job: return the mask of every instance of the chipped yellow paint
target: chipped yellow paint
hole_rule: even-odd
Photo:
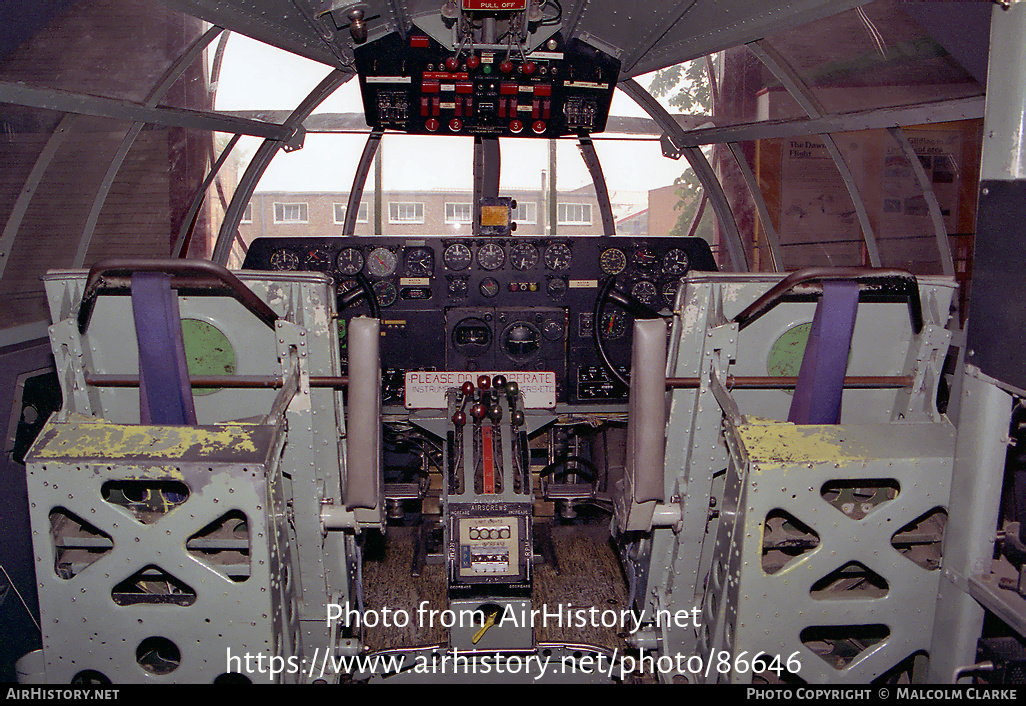
[[[741,426],[737,428],[752,463],[762,467],[829,462],[841,466],[864,461],[871,457],[871,450],[863,448],[845,440],[845,432],[843,426],[805,425],[796,425],[788,423],[766,423],[765,419],[758,422]]]
[[[80,458],[157,458],[180,459],[184,457],[215,453],[250,453],[258,451],[254,436],[258,426],[235,423],[204,427],[127,425],[97,422],[81,422],[77,423],[48,424],[41,435],[42,444],[34,450],[34,457],[42,459]]]

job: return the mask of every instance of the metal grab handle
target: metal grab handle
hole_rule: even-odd
[[[129,292],[131,275],[135,272],[162,272],[172,276],[171,287],[177,289],[205,289],[225,291],[230,294],[258,318],[273,329],[278,318],[277,314],[236,276],[225,267],[212,261],[166,258],[154,259],[109,259],[98,262],[90,269],[78,315],[78,331],[85,335],[99,293],[104,290],[119,290],[123,293]]]
[[[913,333],[919,334],[924,327],[918,283],[914,275],[906,270],[874,268],[832,268],[816,267],[800,270],[789,275],[734,317],[734,321],[739,324],[739,329],[745,328],[771,309],[788,294],[797,293],[821,292],[823,280],[846,280],[858,282],[861,292],[866,292],[901,295],[907,299],[909,308]]]

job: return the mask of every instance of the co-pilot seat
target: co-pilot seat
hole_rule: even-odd
[[[103,262],[91,271],[54,271],[44,278],[54,323],[50,333],[65,404],[44,429],[26,460],[40,604],[46,681],[185,682],[301,680],[295,670],[258,669],[230,657],[248,654],[297,660],[341,639],[326,626],[326,604],[352,601],[350,573],[357,551],[351,532],[383,522],[380,476],[378,320],[357,318],[350,327],[349,438],[343,412],[334,296],[326,277],[310,273],[232,273],[207,261],[164,260]]]
[[[954,428],[935,406],[950,334],[945,329],[955,283],[944,277],[915,278],[900,271],[819,269],[790,275],[692,273],[678,294],[667,352],[663,321],[637,323],[628,438],[630,467],[618,490],[617,521],[636,609],[643,610],[650,624],[632,639],[644,651],[684,658],[674,663],[687,681],[865,683],[886,674],[913,670],[930,647],[941,543],[952,468]],[[665,413],[665,436],[643,439]],[[653,362],[666,355],[665,375],[652,376]]]

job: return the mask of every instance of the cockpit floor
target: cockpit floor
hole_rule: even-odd
[[[535,563],[531,605],[537,612],[534,622],[535,643],[572,643],[624,649],[627,630],[622,619],[612,617],[627,609],[627,589],[618,558],[604,526],[553,526],[548,533],[555,562],[551,560]],[[416,576],[413,569],[420,530],[415,527],[389,527],[381,545],[367,548],[363,569],[365,607],[378,613],[376,618],[394,617],[389,625],[366,626],[364,640],[370,651],[448,643],[447,631],[436,621],[433,626],[426,620],[418,620],[418,607],[425,600],[424,611],[448,609],[444,565],[436,562],[424,564]]]

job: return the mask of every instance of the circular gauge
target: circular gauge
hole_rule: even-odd
[[[494,278],[488,277],[481,281],[479,285],[479,290],[482,295],[488,298],[493,298],[498,294],[500,289],[498,281]]]
[[[546,249],[544,258],[546,266],[551,270],[556,271],[560,271],[568,269],[572,261],[572,252],[568,244],[562,243],[554,243]]]
[[[456,243],[448,246],[444,251],[443,260],[445,264],[449,269],[457,271],[467,269],[470,265],[472,261],[472,255],[469,247],[461,243]]]
[[[627,265],[627,261],[626,256],[623,251],[618,248],[608,248],[601,253],[600,258],[600,265],[602,272],[608,275],[617,275],[624,271]]]
[[[371,251],[367,259],[367,270],[370,275],[378,277],[382,277],[390,275],[395,272],[397,265],[397,259],[394,253],[389,249],[382,247],[378,247]]]
[[[604,339],[612,340],[622,337],[626,331],[626,319],[625,315],[615,312],[608,312],[603,315],[600,333]]]
[[[478,264],[482,269],[492,271],[501,268],[505,260],[505,253],[502,247],[495,243],[486,243],[477,250],[477,260]]]
[[[514,269],[521,271],[536,268],[540,258],[537,248],[533,244],[527,243],[522,243],[514,246],[510,253],[510,261]]]
[[[356,248],[348,247],[341,250],[336,257],[336,266],[341,273],[346,276],[352,276],[357,274],[363,269],[364,263],[364,258],[361,252]]]
[[[670,307],[674,306],[676,295],[680,282],[678,279],[672,279],[662,283],[661,291],[664,302]]]
[[[434,273],[434,253],[430,248],[424,247],[411,247],[404,250],[404,265],[407,275],[413,277],[427,277]]]
[[[307,251],[305,255],[304,262],[306,268],[312,271],[326,272],[330,270],[332,266],[332,257],[328,251],[320,248],[316,248]]]
[[[273,252],[270,259],[270,265],[273,270],[286,271],[298,269],[300,262],[299,257],[296,253],[289,250],[280,249]]]
[[[548,319],[543,323],[542,330],[542,334],[547,340],[554,341],[562,340],[565,336],[565,327],[564,323],[555,319]]]
[[[674,248],[665,254],[662,261],[663,271],[667,274],[680,276],[686,273],[690,264],[689,256],[685,250],[678,248]]]
[[[464,278],[456,278],[449,281],[448,286],[448,293],[450,297],[457,298],[463,298],[467,296],[468,290],[468,281]]]
[[[634,254],[632,260],[636,267],[643,270],[654,270],[658,267],[659,261],[655,252],[651,248],[643,247],[637,250]]]
[[[338,295],[342,295],[360,286],[356,279],[343,279],[337,286],[336,290]]]
[[[646,305],[653,306],[658,303],[659,295],[655,284],[646,280],[640,280],[631,287],[631,294]]]
[[[522,362],[530,359],[536,355],[541,347],[541,333],[534,324],[524,321],[516,321],[509,325],[503,332],[501,336],[502,348],[506,355],[511,359]]]
[[[391,306],[397,300],[397,290],[391,281],[385,280],[374,282],[372,289],[377,299],[380,306],[384,307]]]
[[[563,278],[557,277],[550,280],[547,285],[547,293],[552,298],[558,299],[565,295],[568,287],[567,283]]]

